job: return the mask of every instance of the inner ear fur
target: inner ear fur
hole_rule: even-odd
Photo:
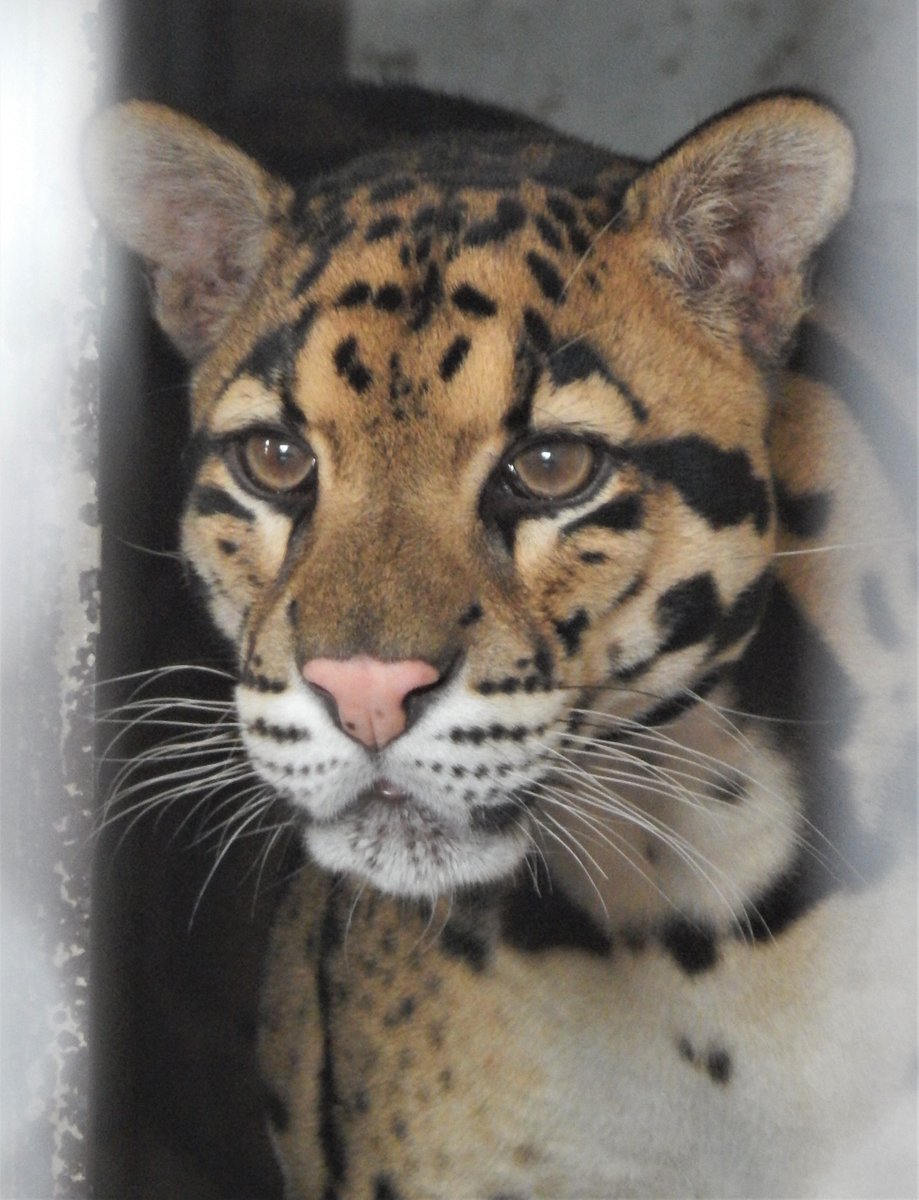
[[[692,315],[717,338],[741,338],[749,349],[768,360],[779,356],[806,307],[806,279],[809,260],[847,208],[851,195],[855,157],[853,138],[844,121],[825,104],[804,95],[775,95],[754,99],[701,126],[664,155],[633,183],[624,202],[626,227],[645,236],[655,268],[672,281]]]
[[[131,102],[103,112],[89,127],[84,150],[85,175],[91,203],[110,233],[144,258],[152,279],[156,319],[181,352],[190,360],[200,359],[209,350],[244,299],[270,250],[273,234],[291,204],[292,194],[288,186],[274,179],[241,150],[198,123],[163,106],[144,102]]]

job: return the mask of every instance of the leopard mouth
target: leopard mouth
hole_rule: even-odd
[[[519,820],[512,823],[500,820],[490,827],[473,819],[468,812],[453,816],[438,812],[416,795],[400,788],[387,779],[380,779],[364,790],[334,816],[307,827],[307,843],[317,861],[326,868],[362,877],[390,894],[431,897],[450,892],[460,885],[496,880],[512,872],[524,855],[530,840]]]

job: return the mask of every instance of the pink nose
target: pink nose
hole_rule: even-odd
[[[344,660],[315,658],[304,665],[302,673],[305,680],[330,694],[337,708],[340,724],[345,732],[371,749],[382,748],[405,731],[407,720],[404,703],[411,692],[437,682],[440,676],[435,668],[423,660],[384,662],[365,655]]]

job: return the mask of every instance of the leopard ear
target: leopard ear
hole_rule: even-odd
[[[169,337],[188,360],[200,359],[214,344],[231,316],[239,308],[263,263],[279,222],[290,205],[291,189],[271,177],[241,150],[192,120],[158,104],[131,102],[101,113],[87,130],[84,159],[88,195],[100,218],[113,235],[145,259],[152,278],[155,316]]]
[[[655,268],[675,286],[683,303],[717,338],[740,337],[751,350],[768,360],[774,360],[782,351],[806,307],[806,278],[809,259],[847,208],[851,193],[855,155],[852,136],[847,126],[829,107],[811,98],[797,95],[773,95],[746,102],[696,129],[638,177],[624,199],[625,227],[644,237]]]

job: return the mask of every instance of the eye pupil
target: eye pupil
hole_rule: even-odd
[[[251,483],[261,490],[282,493],[295,491],[309,481],[315,467],[315,457],[309,447],[283,435],[260,432],[247,437],[241,447],[242,466]]]

